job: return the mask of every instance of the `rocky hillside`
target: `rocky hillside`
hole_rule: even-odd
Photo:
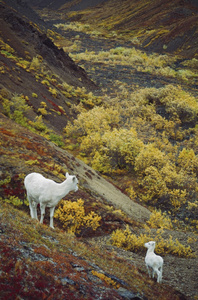
[[[194,259],[175,258],[171,256],[166,256],[166,265],[164,276],[164,284],[159,285],[148,277],[144,265],[144,253],[138,254],[120,250],[110,244],[107,238],[103,242],[103,237],[108,236],[113,230],[118,229],[127,224],[133,227],[134,232],[138,232],[149,218],[150,212],[146,209],[130,200],[115,187],[105,180],[93,170],[70,154],[49,142],[44,138],[18,125],[1,114],[0,119],[1,154],[1,191],[0,212],[1,223],[0,227],[1,279],[1,299],[15,299],[15,294],[25,299],[38,299],[38,297],[50,297],[54,299],[65,299],[65,297],[72,297],[72,299],[98,299],[99,295],[103,299],[189,299],[184,295],[193,293],[192,286],[196,284],[196,265]],[[66,233],[61,227],[59,222],[55,219],[55,231],[49,229],[49,211],[45,217],[43,226],[30,219],[28,207],[24,205],[16,208],[9,204],[5,203],[4,199],[9,199],[14,203],[17,198],[25,201],[26,197],[23,185],[23,179],[26,174],[32,171],[37,171],[57,181],[58,177],[64,176],[66,170],[73,174],[77,174],[80,183],[78,192],[67,195],[67,200],[76,201],[80,198],[85,200],[86,206],[86,212],[95,211],[102,217],[99,228],[95,232],[85,229],[81,230],[81,235],[77,238]],[[181,281],[183,285],[182,291],[177,279],[179,270],[178,266],[182,266]],[[193,235],[184,234],[180,239],[189,238],[194,239]],[[170,281],[169,273],[174,274],[174,269],[178,270]],[[188,271],[188,278],[184,275]],[[189,287],[188,283],[190,278],[191,282]],[[119,209],[126,213],[120,213]],[[92,240],[91,236],[96,236]],[[170,266],[170,271],[166,266]]]
[[[68,140],[63,129],[82,112],[87,112],[92,108],[106,107],[105,100],[108,96],[99,88],[102,77],[105,84],[114,87],[110,80],[114,73],[120,74],[114,70],[106,81],[107,64],[103,70],[103,66],[99,61],[95,70],[92,62],[88,65],[92,73],[100,73],[100,81],[96,85],[83,68],[79,66],[61,49],[60,44],[70,47],[80,34],[74,30],[66,38],[61,35],[62,31],[54,30],[52,23],[44,22],[28,4],[29,1],[17,1],[10,0],[0,2],[0,17],[1,21],[0,42],[0,201],[0,281],[1,299],[97,299],[165,299],[194,299],[197,295],[196,287],[197,281],[197,256],[198,250],[197,235],[178,225],[163,228],[149,227],[151,212],[147,207],[138,201],[132,201],[114,178],[103,176],[79,159],[79,143],[75,143],[75,136]],[[100,216],[99,227],[95,230],[90,226],[84,226],[76,235],[66,232],[59,218],[54,218],[55,230],[49,229],[49,213],[47,209],[43,225],[31,220],[23,182],[25,176],[32,171],[41,173],[45,176],[59,182],[64,181],[66,172],[77,175],[79,182],[79,192],[68,194],[65,200],[75,203],[80,199],[84,201],[84,207],[86,216],[92,212]],[[165,252],[161,252],[165,260],[163,284],[157,284],[155,279],[149,278],[144,263],[145,251],[143,240],[153,238],[160,236],[161,245]],[[134,244],[138,237],[143,245],[133,251],[127,251],[119,248],[112,244],[112,232],[129,228],[135,237]],[[45,20],[49,19],[51,14],[56,17],[59,12],[52,9],[60,8],[60,13],[64,12],[63,1],[51,1],[50,13]],[[44,6],[48,6],[48,1],[31,1],[32,6],[39,8],[39,14],[46,14],[46,10],[40,10]],[[85,34],[85,50],[88,38],[90,47],[98,41]],[[78,1],[85,9],[92,1]],[[125,183],[129,179],[120,173],[119,179]],[[102,5],[109,5],[112,1],[105,1]],[[98,45],[105,44],[101,39]],[[94,71],[101,66],[100,72]],[[98,5],[100,0],[93,3]]]
[[[47,34],[47,27],[40,29],[37,24],[25,17],[20,13],[30,13],[30,10],[23,6],[17,12],[6,4],[1,2],[0,16],[2,25],[1,34],[1,87],[5,89],[9,95],[14,93],[21,94],[25,94],[28,98],[28,105],[32,107],[30,119],[36,118],[36,112],[41,102],[46,101],[49,109],[54,111],[47,120],[55,130],[60,130],[67,124],[67,119],[71,113],[69,108],[72,103],[80,102],[74,97],[67,98],[62,93],[63,88],[62,85],[64,82],[75,87],[83,87],[89,91],[96,89],[95,85],[87,76],[86,72],[75,64],[67,54],[61,49],[57,48]],[[67,113],[67,118],[64,114],[63,110]],[[57,113],[60,114],[57,121]],[[59,107],[63,108],[62,112]],[[36,20],[40,19],[37,16]],[[34,12],[33,19],[35,14]]]
[[[130,40],[135,44],[151,51],[175,53],[189,57],[193,57],[197,55],[198,45],[198,34],[197,30],[198,26],[198,6],[196,1],[167,0],[146,1],[140,0],[136,1],[126,0],[121,2],[116,0],[109,0],[102,3],[96,7],[85,10],[75,12],[75,5],[73,8],[74,12],[67,15],[73,20],[77,20],[82,22],[91,24],[97,28],[100,27],[111,35],[128,40]],[[63,5],[59,9],[63,17],[65,13],[68,13],[68,7]]]

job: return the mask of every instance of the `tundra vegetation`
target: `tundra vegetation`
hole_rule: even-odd
[[[14,62],[16,66],[33,75],[37,81],[41,83],[53,97],[55,101],[39,99],[40,104],[36,111],[36,117],[32,119],[33,109],[29,102],[30,98],[38,99],[38,95],[33,89],[31,95],[17,94],[11,96],[3,87],[0,92],[0,103],[3,114],[33,132],[49,140],[58,146],[69,151],[99,172],[105,177],[113,182],[134,201],[148,207],[152,212],[150,219],[144,225],[135,224],[135,228],[140,227],[135,235],[131,230],[131,222],[118,211],[114,212],[107,206],[103,206],[101,210],[107,214],[115,214],[122,223],[127,224],[125,228],[119,228],[110,231],[110,241],[114,246],[138,253],[144,253],[144,244],[150,240],[156,240],[156,253],[163,255],[169,254],[181,257],[190,258],[195,256],[190,245],[194,242],[189,240],[184,244],[173,237],[170,232],[169,237],[165,234],[165,230],[180,229],[191,230],[197,233],[198,227],[197,215],[198,211],[198,147],[197,143],[198,133],[197,117],[198,111],[197,97],[190,88],[191,84],[197,83],[197,59],[187,60],[183,63],[184,68],[176,69],[177,56],[150,54],[134,48],[117,47],[109,50],[96,52],[80,51],[81,43],[77,42],[72,46],[65,47],[66,52],[69,48],[71,57],[83,66],[84,61],[91,62],[90,75],[97,64],[133,66],[138,72],[173,78],[177,84],[167,84],[159,88],[141,88],[137,85],[129,86],[118,81],[111,84],[115,91],[111,94],[106,90],[102,90],[102,96],[87,91],[82,87],[75,87],[63,81],[49,70],[41,56],[31,58],[27,52],[25,59],[18,56],[14,49],[6,42],[1,39],[0,43],[2,55]],[[81,197],[73,200],[61,201],[54,215],[57,223],[61,229],[58,235],[51,233],[55,239],[61,240],[66,237],[72,242],[68,245],[64,241],[61,252],[70,247],[75,251],[77,247],[79,252],[90,257],[105,267],[105,263],[118,274],[121,268],[119,262],[115,263],[112,257],[98,256],[76,240],[73,235],[80,236],[93,235],[98,233],[104,222],[103,217],[96,213],[97,203],[87,209],[86,204],[88,199]],[[26,174],[20,174],[13,180],[7,171],[0,182],[0,186],[6,196],[1,198],[1,206],[0,210],[3,214],[4,222],[8,213],[7,205],[11,204],[19,208],[20,222],[23,218],[30,234],[31,244],[37,237],[43,239],[45,227],[38,225],[31,226],[27,221],[27,217],[21,210],[27,210],[28,203],[23,194],[23,188],[19,183],[23,181]],[[51,162],[51,156],[47,156],[46,149],[35,142],[36,158],[32,152],[26,157],[25,164],[29,166],[40,167],[46,172],[62,180],[66,169],[58,160]],[[73,113],[63,131],[59,134],[48,126],[47,117],[52,114],[68,116],[64,108],[55,103],[61,93],[65,98],[65,104]],[[91,270],[93,275],[118,288],[117,283],[107,276],[95,270]],[[30,147],[28,139],[24,139],[20,146],[21,153],[16,153],[15,159],[20,159],[25,148]],[[61,255],[49,239],[48,246],[55,251],[53,259],[61,262]],[[131,274],[131,269],[127,266],[121,275],[130,282]],[[59,45],[61,38],[51,30],[48,35]],[[3,152],[3,156],[11,161],[15,165],[11,148],[8,152]],[[33,250],[39,254],[49,256],[48,251],[41,247]],[[9,67],[1,65],[0,72],[4,75],[8,75]],[[45,276],[52,267],[45,263],[43,272]],[[21,273],[21,263],[15,264],[16,274]],[[14,138],[16,132],[5,130],[5,134]],[[1,146],[6,148],[10,142],[1,140]],[[20,230],[25,237],[26,232],[20,225]],[[15,215],[16,209],[12,208],[10,214]],[[76,26],[82,30],[78,24],[72,24],[76,31]],[[93,36],[100,35],[94,31]],[[135,274],[141,277],[136,269]],[[19,184],[14,187],[13,182]],[[43,280],[45,287],[47,283]],[[61,230],[67,232],[63,234]]]
[[[197,223],[193,217],[190,221],[190,216],[197,212],[197,168],[198,164],[197,149],[197,118],[198,106],[196,97],[185,91],[179,86],[168,85],[160,89],[153,88],[139,89],[131,93],[127,93],[123,98],[123,91],[114,98],[109,100],[104,106],[96,107],[90,110],[82,110],[74,121],[67,124],[65,131],[68,141],[79,144],[78,156],[95,169],[107,175],[120,179],[124,176],[128,176],[128,181],[125,181],[125,192],[135,200],[160,208],[165,208],[173,215],[181,216],[180,219],[192,225],[197,229]]]
[[[103,92],[103,96],[97,96],[83,88],[75,87],[64,82],[49,70],[40,55],[31,59],[28,54],[25,59],[18,57],[14,49],[1,39],[1,54],[7,57],[28,72],[32,72],[36,79],[46,86],[55,99],[60,92],[66,97],[69,108],[75,112],[76,118],[68,122],[61,136],[48,127],[45,121],[46,117],[54,112],[58,114],[65,114],[64,108],[55,104],[50,109],[48,103],[41,101],[37,111],[37,115],[34,120],[28,119],[28,112],[32,109],[29,103],[29,97],[21,94],[10,98],[3,88],[0,95],[3,112],[9,117],[29,129],[42,135],[61,147],[71,151],[81,159],[98,171],[109,177],[114,177],[116,182],[121,184],[121,188],[134,200],[145,203],[151,207],[155,206],[166,211],[173,217],[177,216],[184,224],[192,226],[197,230],[198,223],[195,216],[198,210],[197,196],[198,188],[196,177],[198,173],[197,140],[197,119],[198,107],[197,98],[186,87],[182,88],[182,81],[197,81],[197,72],[191,73],[192,76],[182,76],[182,70],[176,70],[174,63],[177,61],[177,57],[172,55],[159,55],[155,53],[148,54],[144,51],[132,48],[117,47],[108,51],[90,52],[86,51],[77,53],[76,48],[69,54],[78,62],[82,61],[100,62],[111,65],[122,64],[127,66],[131,65],[139,71],[171,77],[177,77],[179,84],[168,84],[161,88],[140,88],[136,86],[131,89],[126,85],[119,82],[113,83],[118,86],[113,96]],[[60,24],[56,26],[67,30],[72,29],[83,31],[87,26],[74,23],[69,25]],[[184,67],[196,71],[197,66],[197,59],[183,61]],[[58,44],[61,39],[51,30],[48,35]],[[39,96],[32,91],[32,98]],[[0,71],[5,73],[9,71],[4,68]],[[124,177],[125,181],[119,180]]]

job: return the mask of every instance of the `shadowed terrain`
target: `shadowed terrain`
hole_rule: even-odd
[[[197,299],[197,255],[198,251],[196,214],[197,210],[196,198],[197,146],[197,108],[195,104],[197,95],[197,1],[121,1],[60,1],[37,0],[27,1],[9,1],[0,2],[0,18],[1,22],[0,41],[0,174],[0,242],[1,246],[0,281],[1,299],[67,299]],[[113,162],[112,173],[92,168],[94,144],[86,154],[81,143],[84,137],[82,127],[86,122],[86,118],[81,122],[77,131],[68,135],[66,127],[74,124],[82,114],[112,107],[121,111],[131,102],[131,108],[140,100],[143,104],[140,112],[146,121],[138,124],[138,111],[133,112],[137,135],[145,145],[155,141],[176,165],[173,148],[177,158],[184,148],[192,148],[195,153],[191,164],[194,169],[181,170],[178,184],[185,184],[189,188],[188,199],[193,208],[189,209],[187,203],[175,210],[171,206],[166,197],[158,195],[155,203],[143,201],[131,193],[131,187],[141,195],[144,191],[136,170],[123,165],[123,161],[115,151],[111,152]],[[68,194],[64,200],[74,203],[80,199],[84,200],[85,216],[93,212],[101,217],[97,229],[84,225],[78,233],[68,233],[60,219],[54,217],[55,231],[49,228],[49,213],[47,209],[43,225],[31,219],[23,183],[24,177],[31,172],[38,172],[57,182],[63,182],[66,172],[77,175],[79,182],[79,189],[77,193]],[[144,239],[156,239],[161,247],[156,251],[164,257],[164,271],[162,284],[157,284],[156,280],[148,277],[144,261],[146,250],[143,246]],[[172,111],[160,102],[166,92],[166,85],[173,89],[180,85],[180,98],[185,97],[187,105],[182,105],[178,119],[171,118]],[[153,226],[151,219],[155,206],[163,210],[170,218],[171,226]],[[113,242],[112,233],[120,233],[120,242],[128,227],[133,235],[135,246],[140,243],[141,247],[127,249],[127,240],[123,240],[121,249]],[[119,122],[111,123],[113,133],[117,131],[121,122],[127,128],[126,116],[124,112]],[[168,55],[159,58],[153,51]],[[178,106],[173,102],[176,115]],[[102,149],[107,150],[107,140]],[[157,123],[163,119],[164,125]],[[101,131],[96,129],[94,136]],[[130,62],[131,57],[137,58]],[[139,238],[138,243],[134,236]]]

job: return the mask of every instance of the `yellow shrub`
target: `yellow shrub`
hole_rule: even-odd
[[[186,190],[174,189],[168,193],[170,193],[170,199],[171,203],[174,207],[175,208],[180,208],[182,204],[184,204],[186,201],[186,194],[187,194]]]
[[[171,220],[166,214],[161,212],[161,210],[157,211],[156,208],[152,214],[151,214],[150,218],[147,222],[148,225],[152,228],[159,228],[172,229],[173,227]]]
[[[87,135],[99,132],[102,134],[113,127],[117,126],[119,122],[119,112],[112,108],[96,107],[89,111],[85,111],[80,114],[76,120],[75,120],[73,125],[70,125],[65,128],[66,133],[71,134],[71,133],[81,135]]]
[[[146,168],[144,177],[140,182],[141,187],[142,185],[141,195],[141,199],[146,202],[149,201],[156,201],[161,197],[166,194],[167,188],[165,183],[161,175],[155,167],[151,166],[147,168]]]
[[[129,187],[131,188],[127,188],[126,191],[129,195],[129,197],[132,199],[130,200],[135,200],[137,196],[137,195],[133,187]]]
[[[135,170],[140,174],[138,175],[142,175],[148,167],[152,166],[159,170],[166,164],[168,159],[166,157],[164,154],[164,153],[154,146],[154,144],[149,144],[144,147],[136,158],[135,165]]]
[[[143,247],[144,243],[148,241],[148,236],[144,234],[141,234],[138,238],[136,235],[132,234],[130,230],[128,225],[127,225],[125,230],[122,230],[118,229],[112,233],[111,238],[112,244],[117,247],[136,252],[140,250]]]
[[[110,159],[108,155],[104,153],[101,155],[102,154],[98,151],[95,151],[95,153],[91,163],[92,167],[96,170],[102,173],[110,173],[112,172],[112,168],[110,163]]]
[[[32,93],[32,97],[34,98],[38,98],[38,95],[36,93]]]
[[[195,98],[195,97],[184,91],[183,92],[182,88],[179,86],[168,85],[164,88],[159,89],[160,94],[160,102],[166,106],[166,111],[172,115],[173,116],[175,115],[180,116],[179,117],[183,124],[183,122],[192,122],[196,121],[197,111],[198,113],[198,104]]]
[[[120,168],[126,167],[127,166],[134,167],[135,159],[143,147],[144,146],[143,142],[139,139],[137,138],[137,134],[135,129],[131,128],[131,129],[120,128],[122,129],[115,129],[107,131],[106,131],[102,137],[103,144],[107,149],[108,147],[109,156],[111,157],[112,163],[113,165],[117,164]]]
[[[163,254],[172,254],[176,256],[183,257],[194,257],[191,247],[189,246],[182,245],[176,238],[175,242],[170,234],[168,239],[165,240],[162,236],[163,231],[164,230],[160,229],[152,236],[151,234],[141,234],[137,237],[134,233],[133,235],[130,230],[128,225],[127,225],[125,230],[118,229],[112,233],[111,238],[111,240],[112,244],[118,247],[135,252],[139,252],[142,251],[146,252],[144,245],[144,243],[149,241],[150,240],[155,240],[156,242],[156,253]]]
[[[189,173],[193,173],[198,174],[198,158],[195,154],[193,150],[194,149],[189,149],[183,148],[183,149],[179,154],[178,159],[178,163],[179,167],[185,170]]]
[[[38,57],[33,57],[32,61],[30,65],[30,70],[39,70],[41,66],[41,63]]]
[[[87,215],[85,215],[84,205],[84,201],[82,199],[78,199],[77,202],[67,201],[61,201],[61,202],[58,208],[55,212],[54,217],[58,219],[62,224],[64,228],[66,228],[68,232],[76,234],[80,234],[81,233],[83,229],[90,228],[95,231],[99,226],[99,223],[101,219],[101,217],[96,214],[96,213],[92,211]]]
[[[58,95],[58,93],[56,89],[54,88],[49,87],[49,91],[52,95],[52,96],[56,98]]]
[[[47,115],[47,111],[44,107],[42,108],[38,108],[38,113],[42,113],[40,114],[44,116]]]
[[[50,84],[48,80],[45,79],[40,82],[44,85],[50,86]]]
[[[100,273],[94,270],[92,270],[92,274],[97,277],[104,281],[109,285],[112,286],[117,289],[121,286],[109,277],[102,273]]]

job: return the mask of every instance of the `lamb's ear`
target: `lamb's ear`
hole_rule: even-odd
[[[69,177],[69,173],[67,171],[66,176],[67,179]]]

